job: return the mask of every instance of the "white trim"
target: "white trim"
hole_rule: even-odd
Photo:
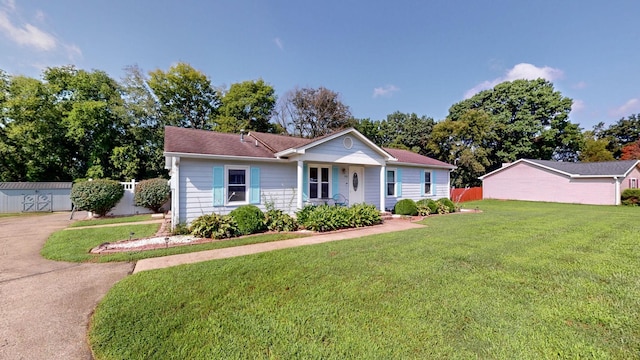
[[[380,190],[380,211],[384,212],[385,210],[386,212],[385,206],[386,208],[386,175],[387,169],[384,165],[380,167],[380,185],[381,183]],[[397,187],[397,183],[396,181],[396,185]],[[397,190],[396,193],[397,195]]]
[[[494,174],[502,171],[522,162],[532,165],[532,166],[541,168],[573,178],[613,178],[615,179],[620,176],[625,177],[640,163],[640,160],[636,161],[624,174],[593,175],[587,175],[573,174],[550,167],[531,161],[527,159],[520,159],[507,165],[493,171],[482,176],[478,177],[478,179],[483,180],[488,177]]]
[[[223,192],[225,197],[224,202],[225,206],[234,206],[245,205],[249,204],[249,200],[250,176],[250,166],[240,165],[225,165],[224,168],[225,173],[224,176],[224,190]],[[231,196],[228,192],[229,185],[229,170],[245,170],[245,185],[244,183],[245,191],[245,201],[229,201]],[[240,185],[238,184],[230,184],[233,185]]]
[[[392,162],[387,162],[387,165],[398,166],[417,167],[421,168],[438,169],[442,169],[453,170],[457,169],[457,166],[449,165],[450,166],[438,165],[430,165],[422,164],[410,163],[394,161],[390,161]]]
[[[328,187],[328,194],[327,198],[330,198],[332,193],[332,168],[334,164],[325,164],[311,163],[307,163],[307,194],[309,200],[314,199],[319,199],[324,198],[320,195],[322,195],[322,190],[321,186],[324,182],[320,181],[321,179],[321,168],[328,168],[328,177],[327,181]],[[317,192],[318,197],[314,198],[311,197],[311,190],[310,192],[311,184],[311,168],[318,168],[318,181],[315,183],[319,185],[318,187]]]
[[[202,159],[232,160],[237,161],[246,161],[269,162],[279,162],[283,163],[288,161],[287,159],[269,158],[258,157],[238,156],[219,155],[203,154],[188,153],[168,152],[164,152],[164,157],[170,156],[187,158]]]
[[[303,161],[297,161],[297,179],[296,202],[298,210],[303,208],[303,184],[304,170],[304,166]]]
[[[397,198],[398,188],[397,190],[398,185],[397,172],[397,168],[386,168],[385,166],[386,169],[383,180],[384,184],[384,191],[385,197]],[[394,175],[394,194],[389,196],[388,191],[388,183],[389,185],[388,178],[388,173],[389,171],[393,171]]]
[[[180,157],[171,157],[171,168],[170,172],[171,180],[171,187],[170,185],[171,193],[171,214],[172,228],[175,228],[180,222],[180,167],[179,169]]]
[[[433,171],[431,170],[426,170],[425,168],[424,172],[425,176],[424,175],[425,181],[421,184],[424,190],[424,196],[432,196],[436,194],[435,183],[434,185],[433,178]],[[429,173],[429,180],[430,190],[427,194],[425,187],[426,183],[426,174]]]

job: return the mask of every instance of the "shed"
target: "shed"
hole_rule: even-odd
[[[0,213],[39,212],[64,211],[70,211],[72,208],[72,203],[70,197],[72,182],[0,182]]]
[[[621,192],[628,188],[638,188],[640,175],[640,160],[613,161],[607,162],[576,163],[541,160],[521,159],[511,163],[506,164],[501,168],[480,177],[483,183],[483,198],[490,199],[520,200],[587,204],[606,205],[619,205]]]

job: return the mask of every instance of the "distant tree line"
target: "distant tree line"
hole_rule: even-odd
[[[354,118],[338,93],[325,88],[293,88],[278,99],[273,87],[261,79],[234,83],[227,89],[214,86],[207,75],[185,63],[178,63],[165,71],[159,69],[146,73],[136,65],[126,68],[124,78],[118,82],[99,70],[86,71],[70,66],[47,68],[40,79],[21,76],[11,76],[0,69],[0,181],[68,181],[82,178],[141,179],[168,176],[164,170],[163,147],[164,126],[175,126],[224,132],[257,131],[312,138],[353,126],[379,146],[406,149],[459,166],[452,176],[452,185],[459,187],[479,185],[478,177],[518,158],[551,159],[562,161],[600,161],[640,158],[640,115],[630,115],[607,127],[602,122],[587,132],[569,120],[572,101],[554,89],[553,84],[543,79],[505,82],[452,105],[446,118],[442,120],[397,111],[380,120]]]

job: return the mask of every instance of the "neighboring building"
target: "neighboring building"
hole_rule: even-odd
[[[603,162],[579,163],[521,159],[505,165],[501,168],[480,177],[483,183],[483,199],[503,199],[588,204],[607,205],[619,205],[621,192],[628,188],[638,188],[638,180],[640,176],[640,160],[634,160]]]
[[[72,182],[0,182],[0,213],[39,212],[64,211],[70,211],[72,207],[70,196],[72,186]]]
[[[165,132],[165,148],[166,168],[170,170],[172,195],[172,224],[187,223],[204,214],[215,213],[226,214],[240,205],[255,204],[263,210],[269,204],[288,213],[293,213],[308,203],[350,204],[361,203],[372,204],[382,210],[393,208],[398,199],[409,198],[416,200],[424,198],[438,199],[449,196],[450,173],[455,167],[446,163],[404,150],[380,148],[356,130],[351,128],[315,139],[308,139],[254,132],[235,134],[171,127],[166,127]]]

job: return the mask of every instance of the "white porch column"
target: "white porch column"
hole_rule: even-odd
[[[172,157],[171,160],[170,180],[171,196],[171,223],[172,229],[176,227],[180,222],[180,210],[179,206],[180,202],[180,174],[179,170],[180,158],[178,157]]]
[[[297,195],[296,203],[297,209],[302,209],[303,207],[303,161],[299,160],[297,162],[297,186],[296,197]]]
[[[386,206],[385,202],[386,198],[386,167],[387,166],[383,165],[380,168],[380,211],[385,211],[385,206]]]

